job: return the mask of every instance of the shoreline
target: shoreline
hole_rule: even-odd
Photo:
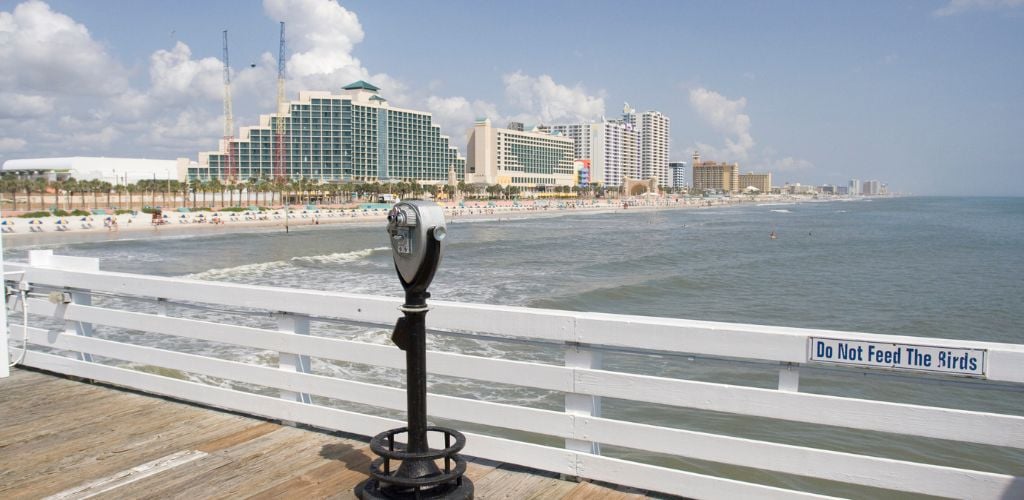
[[[278,208],[260,212],[226,212],[222,211],[166,212],[160,224],[153,224],[151,215],[140,212],[134,214],[28,218],[10,217],[0,218],[3,238],[10,248],[43,244],[106,241],[144,237],[157,238],[174,235],[227,234],[272,228],[285,229],[284,209]],[[731,198],[705,199],[661,198],[649,201],[642,198],[615,200],[575,200],[571,202],[548,203],[531,201],[519,203],[509,201],[489,202],[441,203],[448,224],[466,221],[502,220],[507,217],[516,220],[587,213],[607,213],[632,210],[651,211],[696,209],[761,204],[799,204],[813,201],[793,198],[752,199]],[[321,208],[316,210],[290,210],[287,221],[289,230],[314,226],[341,225],[363,226],[384,223],[387,209]]]

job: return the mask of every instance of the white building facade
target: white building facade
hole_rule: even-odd
[[[639,146],[638,153],[640,178],[645,179],[656,177],[660,186],[672,186],[669,169],[670,131],[670,119],[658,111],[647,111],[639,114],[627,104],[624,107],[623,121],[633,126],[639,136]]]
[[[533,131],[521,131],[493,127],[489,119],[476,121],[467,148],[466,183],[498,184],[504,186],[517,186],[528,190],[543,191],[555,186],[571,186],[575,184],[574,155],[574,141],[562,135]]]
[[[607,187],[621,187],[624,177],[639,179],[640,169],[638,153],[639,147],[639,136],[632,125],[619,121],[605,121],[591,125],[591,153],[592,182],[601,184]]]
[[[560,134],[573,140],[574,146],[574,159],[579,160],[592,159],[591,146],[591,123],[581,124],[555,125],[549,127],[551,132]]]
[[[685,174],[686,172],[687,166],[686,162],[669,162],[670,183],[669,186],[675,189],[687,187]]]
[[[170,160],[95,157],[60,157],[58,158],[14,159],[3,162],[2,170],[4,174],[12,173],[16,175],[34,178],[42,177],[51,180],[64,180],[68,178],[79,180],[100,180],[116,185],[132,184],[140,180],[185,180],[188,168],[196,164],[185,158]]]

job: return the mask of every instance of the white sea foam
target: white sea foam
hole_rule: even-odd
[[[228,268],[212,269],[183,276],[185,278],[191,279],[219,281],[242,275],[248,275],[264,273],[268,271],[284,268],[291,264],[287,261],[271,261],[271,262],[248,264]]]
[[[376,252],[389,250],[389,247],[379,247],[348,252],[341,252],[324,255],[312,256],[294,257],[289,260],[296,262],[310,264],[335,264],[352,262],[366,258]]]
[[[249,264],[226,268],[213,269],[183,276],[190,279],[221,281],[227,281],[240,276],[254,276],[276,271],[291,267],[296,263],[315,264],[323,264],[328,263],[333,264],[353,262],[368,257],[375,252],[388,250],[387,246],[367,249],[314,256],[294,257],[288,260],[284,260]]]
[[[772,209],[771,212],[782,213],[792,213],[790,210],[786,209]]]

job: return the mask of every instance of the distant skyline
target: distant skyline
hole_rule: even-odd
[[[772,171],[774,183],[845,184],[850,178],[885,181],[892,190],[922,194],[1021,195],[1024,172],[1024,0],[970,0],[899,2],[634,2],[414,2],[303,0],[150,2],[117,0],[0,2],[0,159],[60,156],[121,156],[172,159],[215,149],[222,133],[221,30],[229,30],[236,128],[256,124],[259,114],[274,113],[278,20],[287,22],[288,97],[294,100],[299,90],[331,90],[360,79],[376,84],[393,105],[431,112],[464,156],[468,129],[476,118],[488,117],[499,127],[512,120],[534,125],[618,118],[626,101],[639,111],[658,110],[671,118],[672,160],[688,162],[694,148],[706,159],[740,163],[740,171]]]

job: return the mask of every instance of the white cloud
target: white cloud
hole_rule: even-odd
[[[799,172],[807,171],[815,167],[811,161],[791,156],[778,159],[778,152],[773,148],[768,146],[755,149],[756,142],[751,135],[751,117],[743,112],[747,103],[744,97],[732,100],[714,91],[704,88],[689,90],[689,98],[691,105],[701,118],[717,132],[724,134],[725,148],[698,142],[694,149],[701,153],[702,158],[713,161],[740,162],[742,171]],[[689,149],[686,156],[693,151]]]
[[[286,37],[288,56],[286,67],[289,88],[296,89],[337,91],[340,87],[358,80],[365,80],[382,88],[382,92],[390,101],[401,104],[408,98],[405,85],[386,74],[373,74],[353,55],[354,47],[364,39],[364,32],[356,14],[346,9],[334,1],[314,0],[264,0],[264,12],[272,19],[286,22]]]
[[[0,118],[19,118],[39,116],[48,114],[54,109],[54,98],[44,96],[5,92],[0,92]]]
[[[24,139],[4,137],[5,138],[0,138],[0,152],[13,152],[23,150],[27,143]]]
[[[506,99],[522,111],[514,118],[529,123],[543,123],[547,124],[581,122],[597,120],[605,113],[604,97],[591,95],[580,84],[570,87],[556,83],[549,75],[531,76],[518,72],[503,75]]]
[[[48,5],[38,0],[31,0],[16,6],[12,12],[0,12],[0,84],[9,89],[31,89],[35,92],[58,92],[76,95],[109,96],[123,91],[128,87],[127,72],[109,55],[101,44],[92,39],[86,27],[63,14],[52,11]]]
[[[746,99],[742,97],[736,100],[731,100],[716,92],[704,88],[690,89],[689,96],[690,104],[699,115],[718,132],[725,134],[724,140],[727,146],[722,150],[705,144],[699,144],[701,150],[714,151],[716,156],[727,155],[731,161],[748,159],[748,153],[756,144],[750,132],[751,122],[750,117],[742,112],[746,105]]]
[[[776,172],[795,172],[808,170],[814,167],[813,163],[807,160],[790,157],[787,157],[782,159],[773,160],[769,162],[771,171]]]
[[[69,142],[78,146],[87,151],[95,151],[100,149],[100,147],[108,147],[117,139],[123,135],[114,127],[109,125],[100,129],[93,131],[81,131],[70,135]]]
[[[170,50],[158,50],[151,55],[149,71],[152,95],[163,100],[185,98],[191,100],[197,98],[212,100],[221,100],[223,93],[223,62],[217,58],[209,57],[193,61],[190,47],[180,41]]]
[[[463,97],[447,97],[429,96],[425,103],[427,110],[433,114],[434,122],[442,126],[445,131],[450,134],[454,145],[458,145],[461,150],[476,119],[483,118],[488,118],[494,121],[501,121],[501,116],[494,104],[480,100],[471,101]]]
[[[132,156],[196,156],[197,152],[214,149],[221,134],[222,62],[216,57],[196,57],[187,43],[180,42],[152,52],[142,69],[128,71],[84,25],[39,0],[28,0],[0,15],[0,120],[17,118],[20,139],[6,138],[0,146],[0,158],[13,151],[31,151],[33,155],[71,155],[89,153]],[[604,96],[577,85],[559,84],[549,75],[532,76],[519,72],[503,75],[506,100],[498,104],[468,97],[437,95],[444,82],[432,82],[431,87],[417,88],[384,73],[371,72],[354,54],[365,35],[357,15],[332,0],[263,0],[264,12],[270,20],[287,22],[287,98],[294,99],[298,90],[338,91],[341,86],[361,79],[382,87],[382,93],[393,105],[431,111],[454,145],[464,149],[465,134],[479,116],[489,118],[500,126],[512,119],[530,124],[599,120],[605,112]],[[256,124],[258,114],[275,112],[277,53],[266,52],[252,65],[236,66],[231,73],[236,127]],[[140,72],[149,79],[133,85],[128,76]]]
[[[1007,9],[1024,6],[1024,0],[951,0],[948,4],[941,8],[933,11],[933,15],[938,16],[948,16],[976,10],[990,10]]]

